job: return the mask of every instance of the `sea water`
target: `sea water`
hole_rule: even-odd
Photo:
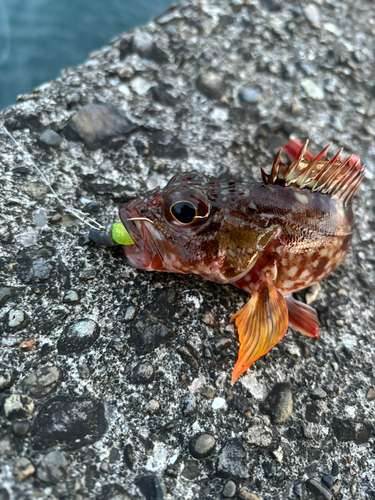
[[[172,0],[0,0],[0,110],[14,102],[17,95],[31,91],[34,87],[58,76],[62,68],[83,63],[91,51],[98,49],[122,32],[147,22],[151,17],[161,13],[172,4]]]

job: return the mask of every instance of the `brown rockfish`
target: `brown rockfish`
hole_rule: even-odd
[[[267,352],[284,337],[288,326],[306,336],[317,337],[319,324],[315,310],[293,298],[291,293],[320,281],[337,268],[344,257],[351,243],[354,221],[352,198],[365,174],[365,169],[355,155],[340,161],[340,151],[331,160],[327,159],[328,146],[315,158],[307,150],[307,142],[303,145],[293,140],[283,147],[292,162],[288,166],[281,160],[281,149],[269,175],[262,170],[262,182],[251,184],[247,182],[224,182],[200,173],[186,173],[174,176],[164,189],[157,188],[138,199],[122,205],[119,210],[120,218],[135,244],[124,246],[125,256],[130,265],[143,270],[198,274],[208,280],[224,284],[230,283],[252,295],[247,304],[232,317],[238,329],[240,347],[237,361],[232,374],[232,384],[256,360]]]

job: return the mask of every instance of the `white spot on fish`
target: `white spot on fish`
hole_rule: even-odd
[[[293,267],[289,269],[288,273],[287,273],[290,278],[291,276],[291,278],[295,276],[298,271],[299,268],[297,266],[293,266]]]
[[[306,285],[309,284],[314,281],[315,277],[314,279],[314,276],[311,276],[305,280],[305,283]]]
[[[282,267],[283,265],[284,267],[288,266],[289,262],[288,260],[284,258],[284,259],[281,260]]]
[[[300,278],[303,279],[309,276],[311,273],[309,269],[306,269],[301,273]]]
[[[308,204],[308,197],[304,194],[297,192],[296,191],[295,196],[299,202],[300,201],[303,204]]]
[[[289,280],[285,280],[283,284],[283,287],[286,288],[291,288],[295,285],[295,281]]]
[[[315,269],[319,264],[320,260],[319,262],[319,259],[316,259],[312,264],[312,265]]]

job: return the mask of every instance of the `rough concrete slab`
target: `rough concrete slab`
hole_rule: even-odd
[[[231,388],[230,375],[236,356],[237,338],[229,318],[244,302],[247,295],[231,287],[205,282],[198,277],[146,273],[129,268],[119,251],[86,244],[86,227],[62,211],[24,157],[0,130],[1,201],[1,354],[2,406],[11,393],[29,397],[26,381],[44,366],[62,373],[53,393],[35,399],[30,431],[0,414],[0,497],[14,499],[96,498],[219,499],[228,480],[233,482],[224,492],[263,500],[302,498],[370,499],[375,498],[374,408],[375,194],[374,184],[375,78],[375,10],[367,0],[330,0],[308,3],[273,0],[191,0],[174,7],[145,26],[124,34],[94,55],[83,66],[64,70],[59,78],[36,89],[0,114],[8,129],[32,155],[59,195],[68,203],[88,211],[101,222],[116,220],[119,204],[150,188],[164,184],[176,173],[193,169],[223,178],[260,180],[259,166],[270,166],[276,151],[291,133],[301,140],[309,137],[315,151],[333,140],[334,146],[362,156],[369,171],[355,199],[357,222],[352,249],[338,270],[321,283],[321,290],[309,295],[322,323],[320,340],[303,338],[289,331],[286,338]],[[116,104],[136,128],[115,139],[88,148],[63,136],[68,121],[89,103]],[[16,475],[19,458],[26,457],[38,472],[49,452],[56,450],[65,454],[67,467],[49,473],[63,475],[54,485],[33,474],[19,482]],[[294,401],[290,418],[277,426],[264,403],[268,393],[286,386]],[[189,440],[202,433],[212,435],[216,443],[210,455],[196,460],[189,451]],[[88,342],[69,340],[69,354],[57,349],[60,341],[82,321],[96,328],[82,332]],[[268,436],[259,446],[244,439],[255,427]],[[49,144],[39,139],[46,130],[54,130],[62,139]],[[9,324],[9,311],[20,311],[25,323]]]

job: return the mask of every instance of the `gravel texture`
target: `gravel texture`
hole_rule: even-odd
[[[212,284],[197,277],[135,271],[125,263],[120,249],[101,248],[89,243],[86,226],[60,208],[26,158],[0,129],[1,198],[0,315],[0,499],[182,499],[214,500],[222,498],[371,500],[375,498],[374,422],[375,408],[374,349],[375,255],[374,163],[375,109],[375,10],[368,0],[319,0],[314,3],[276,0],[190,0],[172,8],[143,27],[124,34],[90,57],[82,67],[65,69],[59,78],[19,97],[16,104],[0,113],[0,119],[31,154],[61,198],[103,223],[117,220],[117,206],[140,193],[165,183],[176,173],[195,169],[225,179],[261,180],[259,166],[270,167],[277,149],[293,134],[302,141],[308,136],[317,152],[329,142],[363,157],[369,171],[354,201],[357,219],[352,249],[339,269],[318,286],[298,295],[318,309],[321,326],[318,341],[288,332],[285,338],[231,387],[230,378],[238,346],[235,329],[229,320],[248,298],[234,287]]]

